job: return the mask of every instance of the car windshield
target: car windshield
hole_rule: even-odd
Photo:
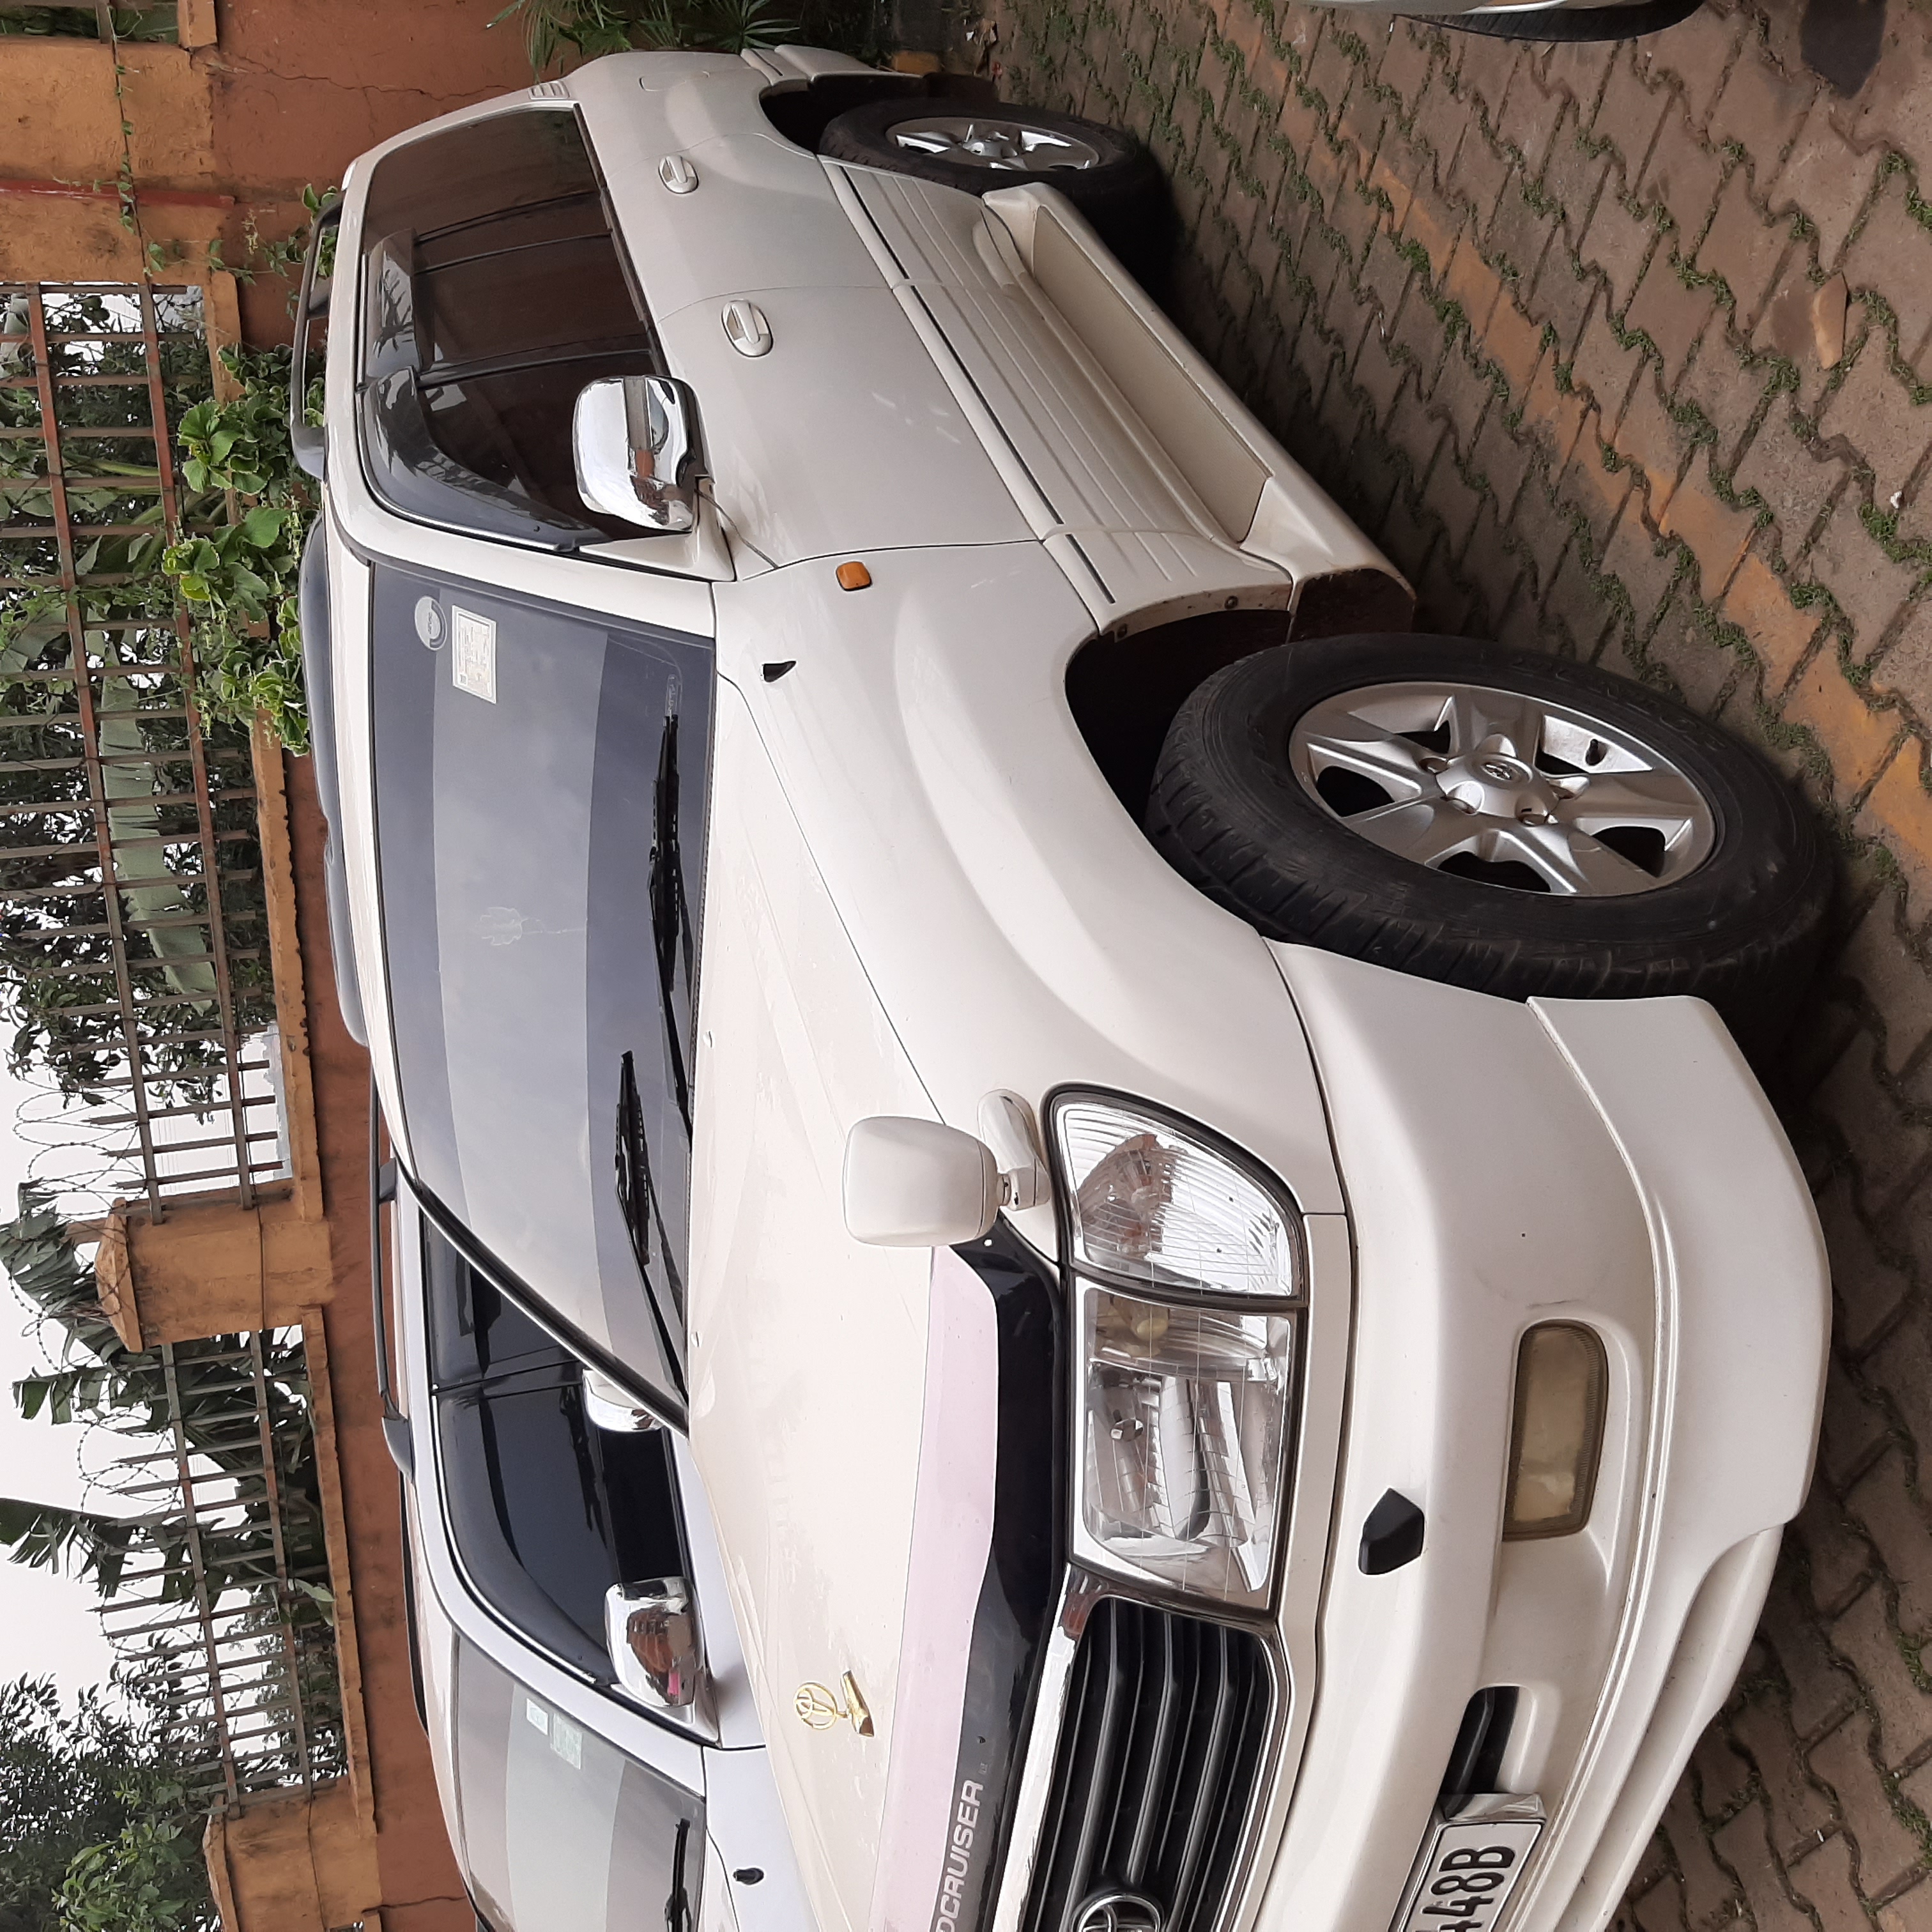
[[[524,1291],[646,1382],[671,1420],[683,1419],[694,1006],[711,711],[712,653],[706,641],[382,566],[374,572],[373,631],[375,789],[382,922],[403,1140],[415,1184]]]
[[[615,1681],[604,1636],[605,1595],[613,1586],[688,1574],[669,1430],[617,1433],[596,1427],[586,1415],[582,1366],[425,1218],[422,1224],[438,1472],[451,1540],[468,1580],[488,1607],[556,1660],[607,1686]]]
[[[585,505],[577,487],[570,431],[576,396],[598,377],[662,372],[662,352],[616,237],[590,149],[574,109],[525,107],[434,132],[392,152],[376,165],[365,203],[357,398],[364,457],[372,488],[400,514],[491,536],[564,549],[635,530]]]

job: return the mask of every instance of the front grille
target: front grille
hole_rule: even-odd
[[[1075,1659],[1055,1768],[1023,1925],[1030,1932],[1100,1932],[1158,1926],[1161,1932],[1214,1932],[1226,1907],[1264,1756],[1272,1702],[1271,1679],[1261,1642],[1247,1632],[1111,1598],[1094,1608]]]

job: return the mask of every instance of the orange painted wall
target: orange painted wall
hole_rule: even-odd
[[[305,224],[302,190],[335,184],[353,157],[389,136],[454,108],[527,86],[532,78],[516,26],[489,28],[496,0],[214,0],[212,44],[194,48],[124,44],[116,51],[97,42],[38,36],[0,38],[0,280],[128,279],[141,274],[150,242],[170,253],[166,278],[199,280],[206,272],[208,242],[218,236],[227,262],[244,262],[248,226],[277,238]],[[284,339],[289,327],[287,286],[273,279],[243,290],[243,330],[252,340]],[[8,184],[50,181],[101,190],[104,199],[84,200],[8,192]],[[140,196],[137,232],[124,228],[114,188],[125,164]],[[186,208],[149,198],[156,194],[229,196],[226,208]]]

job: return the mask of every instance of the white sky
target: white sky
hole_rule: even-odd
[[[0,1678],[51,1674],[69,1700],[82,1686],[104,1681],[112,1659],[99,1624],[92,1588],[73,1579],[11,1562],[0,1552]],[[33,1336],[29,1306],[0,1274],[0,1494],[77,1507],[84,1501],[80,1463],[83,1426],[23,1420],[13,1401],[11,1384],[16,1378],[50,1365]],[[39,1090],[14,1080],[0,1062],[0,1221],[14,1218],[18,1186],[37,1150],[14,1126],[22,1102],[37,1099]],[[107,1451],[98,1442],[90,1453],[97,1466]]]

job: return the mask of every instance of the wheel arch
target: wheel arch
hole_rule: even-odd
[[[1407,631],[1414,601],[1400,580],[1376,569],[1352,568],[1313,576],[1297,586],[1292,603],[1285,608],[1238,605],[1178,616],[1150,613],[1117,625],[1087,640],[1069,661],[1065,681],[1066,698],[1082,739],[1116,796],[1138,826],[1143,820],[1159,754],[1169,727],[1188,697],[1216,671],[1245,657],[1286,642],[1311,637]]]

